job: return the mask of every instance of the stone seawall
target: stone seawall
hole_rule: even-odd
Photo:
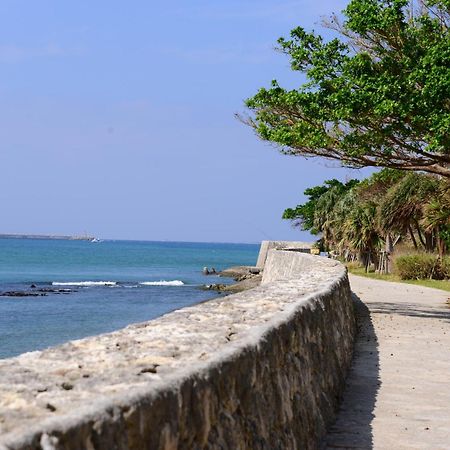
[[[263,268],[265,267],[266,260],[270,251],[273,250],[283,250],[296,251],[304,253],[310,254],[312,246],[312,243],[306,242],[284,241],[262,241],[256,265],[256,267]]]
[[[294,252],[270,251],[262,285],[249,291],[182,309],[146,323],[132,325],[116,332],[71,342],[54,348],[0,361],[0,449],[48,450],[63,449],[79,450],[146,449],[315,449],[334,415],[351,359],[355,324],[346,269],[335,261]]]

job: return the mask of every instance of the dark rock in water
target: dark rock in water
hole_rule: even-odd
[[[225,284],[212,284],[210,285],[205,285],[204,284],[203,289],[208,290],[222,291],[225,290],[226,286]]]
[[[31,297],[46,296],[47,294],[48,293],[40,292],[34,292],[16,291],[8,291],[0,293],[0,296],[17,297]]]
[[[46,288],[42,288],[37,291],[39,292],[47,293],[62,294],[68,294],[74,292],[78,292],[77,290],[69,289],[62,289]]]
[[[73,292],[78,292],[77,290],[69,289],[64,289],[44,288],[36,289],[36,285],[32,285],[29,287],[35,290],[31,291],[7,291],[0,293],[0,296],[17,297],[31,297],[46,296],[50,293],[51,294],[69,294]]]

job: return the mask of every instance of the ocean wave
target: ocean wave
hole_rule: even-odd
[[[87,286],[85,287],[92,286],[117,286],[117,282],[111,281],[75,281],[73,282],[52,282],[53,287],[54,286]]]
[[[138,283],[141,285],[148,286],[180,286],[184,285],[184,282],[180,280],[173,280],[169,281],[162,280],[158,281],[150,281],[142,282]]]

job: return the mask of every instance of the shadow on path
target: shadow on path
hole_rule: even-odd
[[[393,314],[412,317],[429,318],[438,319],[450,322],[450,309],[427,308],[421,305],[405,303],[398,303],[370,302],[370,308],[372,313]]]
[[[372,421],[374,417],[373,413],[379,388],[381,383],[379,377],[379,359],[378,342],[373,325],[370,311],[364,303],[353,293],[353,298],[356,310],[358,331],[356,338],[352,364],[346,381],[346,385],[336,422],[329,428],[328,432],[321,445],[320,449],[373,449]]]

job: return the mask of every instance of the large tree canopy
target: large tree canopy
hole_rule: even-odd
[[[338,160],[351,167],[375,166],[417,171],[421,170],[450,178],[450,0],[425,1],[391,0],[352,0],[343,12],[345,20],[341,23],[334,15],[327,24],[339,33],[340,37],[327,42],[320,36],[300,28],[292,30],[290,39],[279,39],[280,49],[289,56],[292,69],[306,74],[307,82],[297,89],[287,91],[274,80],[270,89],[262,89],[245,103],[252,112],[247,121],[262,139],[278,144],[285,154],[323,157]]]

